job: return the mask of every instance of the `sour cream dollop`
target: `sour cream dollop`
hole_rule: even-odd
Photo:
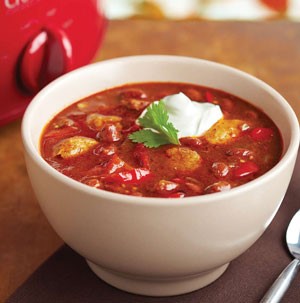
[[[178,138],[193,136],[200,136],[208,130],[219,120],[224,116],[219,106],[211,103],[206,103],[193,101],[187,97],[184,93],[177,93],[179,94],[170,95],[163,98],[162,100],[164,103],[169,116],[169,120],[179,132],[178,133]],[[140,115],[143,116],[144,112]]]

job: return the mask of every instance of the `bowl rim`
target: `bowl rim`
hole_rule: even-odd
[[[289,103],[273,88],[265,82],[243,71],[225,64],[203,59],[192,57],[172,55],[138,55],[136,56],[128,56],[115,58],[92,63],[74,70],[66,74],[61,76],[42,89],[33,99],[28,106],[22,119],[21,132],[22,139],[25,150],[31,158],[42,170],[68,187],[78,190],[100,199],[114,200],[114,202],[126,203],[140,205],[147,205],[172,206],[182,207],[187,205],[213,203],[248,192],[260,184],[265,183],[276,174],[280,174],[287,165],[296,158],[295,156],[299,147],[299,123],[296,115]],[[189,63],[200,63],[227,70],[230,72],[235,73],[260,86],[274,97],[278,102],[284,108],[292,127],[290,142],[286,149],[286,151],[278,163],[272,168],[264,174],[255,179],[227,191],[189,197],[179,198],[146,197],[132,196],[94,188],[80,182],[62,174],[46,162],[41,156],[39,151],[35,146],[30,135],[32,116],[36,105],[43,101],[44,97],[52,90],[55,90],[57,85],[72,78],[77,74],[87,72],[93,69],[97,69],[106,64],[110,64],[127,61],[131,62],[144,61],[150,62],[154,60],[156,61],[169,62],[179,61]],[[184,199],[184,204],[181,200]]]

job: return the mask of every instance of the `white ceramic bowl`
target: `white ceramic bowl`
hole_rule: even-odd
[[[105,61],[81,68],[63,76],[46,87],[34,98],[27,110],[23,119],[22,132],[28,171],[35,193],[43,211],[56,232],[65,242],[86,259],[92,270],[105,281],[121,289],[134,293],[157,296],[174,295],[192,291],[211,283],[223,273],[230,262],[244,252],[259,238],[270,223],[277,211],[285,194],[292,174],[299,144],[299,125],[295,114],[285,99],[265,83],[245,73],[224,65],[193,58],[169,56],[135,56]],[[71,103],[101,90],[131,82],[144,82],[147,81],[166,81],[194,83],[223,90],[249,101],[265,111],[273,120],[281,131],[284,143],[284,155],[276,166],[264,175],[255,180],[226,192],[180,199],[151,198],[127,196],[92,188],[66,177],[47,164],[40,155],[39,142],[43,127],[54,115]]]

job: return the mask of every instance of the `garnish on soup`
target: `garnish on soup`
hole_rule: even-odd
[[[200,136],[223,116],[220,107],[211,103],[204,103],[194,102],[182,93],[176,94],[164,97],[161,101],[156,101],[146,108],[137,121],[144,129],[130,134],[129,137],[134,143],[141,143],[150,148],[170,143],[175,144],[180,144],[179,138],[190,136]]]
[[[154,102],[147,107],[145,114],[141,116],[138,120],[139,123],[144,129],[135,132],[129,135],[129,137],[133,142],[138,143],[143,143],[147,147],[151,148],[170,143],[171,144],[179,144],[178,134],[177,136],[178,131],[173,124],[169,122],[169,117],[164,104],[162,100],[158,102]]]
[[[139,83],[126,85],[103,91],[79,101],[66,108],[54,117],[45,128],[41,141],[41,153],[45,160],[61,173],[92,187],[123,194],[138,196],[176,198],[207,194],[222,191],[226,191],[250,181],[270,170],[280,159],[283,147],[280,133],[273,121],[263,112],[246,101],[222,91],[187,83]]]

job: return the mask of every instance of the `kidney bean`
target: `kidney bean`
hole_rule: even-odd
[[[248,162],[240,163],[233,171],[233,175],[235,178],[239,178],[247,176],[251,174],[252,174],[256,173],[259,169],[258,165],[255,163],[250,161],[246,161]]]
[[[143,109],[147,107],[150,103],[149,101],[136,99],[132,98],[128,99],[123,99],[121,102],[121,104],[125,106],[129,109],[136,110],[138,111]]]
[[[143,99],[147,98],[147,95],[143,90],[139,89],[132,88],[130,89],[125,90],[120,93],[120,98],[123,99],[131,99],[129,98]]]
[[[175,190],[179,187],[179,184],[171,181],[163,180],[161,180],[156,184],[155,189],[159,194],[166,195]]]
[[[214,193],[219,192],[226,191],[231,189],[231,184],[229,182],[225,181],[219,181],[212,184],[205,188],[205,193],[209,194],[210,193]]]
[[[198,183],[186,182],[185,185],[188,189],[192,191],[195,195],[198,195],[203,193],[203,187],[202,185]]]
[[[96,138],[106,142],[116,142],[120,140],[122,136],[121,133],[115,124],[106,123],[102,128],[96,135]]]
[[[180,138],[180,143],[183,145],[191,147],[198,147],[202,145],[203,144],[203,140],[199,139],[201,138],[195,137],[182,137],[184,138]]]
[[[109,145],[105,146],[103,145],[99,145],[93,150],[93,154],[98,155],[105,155],[109,156],[114,154],[116,153],[116,149],[117,149],[115,145]]]
[[[257,141],[261,141],[270,140],[273,136],[274,134],[273,129],[270,128],[258,127],[251,130],[250,135],[253,139]]]
[[[218,178],[220,178],[224,177],[228,174],[229,170],[229,166],[222,162],[214,162],[212,166],[212,171],[214,175]]]
[[[104,174],[111,174],[115,172],[119,169],[126,166],[126,169],[128,166],[120,157],[115,154],[111,155],[113,156],[107,156],[100,158],[102,160],[99,160],[98,165],[96,165],[87,171],[85,173],[86,176],[98,176]]]
[[[243,148],[232,148],[228,150],[224,153],[229,156],[248,157],[249,159],[253,158],[253,152],[247,149]]]

